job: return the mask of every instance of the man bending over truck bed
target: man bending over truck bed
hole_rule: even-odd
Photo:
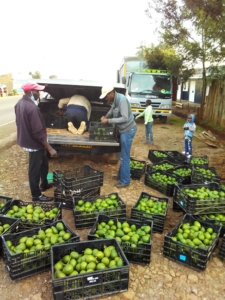
[[[59,101],[58,106],[61,111],[62,107],[67,104],[66,115],[68,122],[68,130],[74,134],[81,134],[85,131],[87,131],[89,127],[89,123],[91,112],[91,105],[87,98],[83,96],[79,95],[75,95],[69,98],[64,98]]]

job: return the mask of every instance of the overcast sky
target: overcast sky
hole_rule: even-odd
[[[148,0],[1,0],[1,12],[0,21],[1,31],[0,54],[1,59],[0,70],[0,75],[7,73],[13,73],[13,77],[26,76],[30,71],[34,73],[37,69],[41,74],[43,78],[47,78],[51,75],[56,75],[60,78],[71,79],[82,79],[112,81],[116,81],[116,70],[118,69],[123,56],[135,55],[138,47],[142,43],[149,45],[153,42],[157,43],[149,18],[144,14],[147,7]]]

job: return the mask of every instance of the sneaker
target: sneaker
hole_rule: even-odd
[[[187,154],[187,158],[190,159],[191,157],[191,155],[189,154]]]
[[[32,197],[32,201],[36,201],[45,202],[51,201],[54,199],[52,197],[48,197],[43,194],[39,195],[41,196],[36,197]]]
[[[78,133],[78,131],[74,126],[72,122],[68,122],[68,129],[71,133],[76,134]]]
[[[183,153],[181,154],[186,155],[186,152],[184,151],[181,152]]]
[[[80,124],[80,126],[77,131],[77,132],[79,135],[83,134],[83,133],[85,130],[86,126],[86,122],[82,121]]]
[[[41,185],[40,188],[41,192],[43,192],[47,190],[48,189],[52,188],[54,185],[53,183],[48,183],[50,184],[46,184],[48,185],[43,187]]]

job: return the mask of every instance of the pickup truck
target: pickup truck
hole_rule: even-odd
[[[120,141],[119,134],[115,134],[115,138],[104,141],[90,139],[90,133],[86,132],[81,135],[73,135],[67,128],[67,122],[65,114],[66,107],[62,109],[65,111],[61,116],[57,115],[58,107],[58,103],[60,99],[70,97],[77,93],[86,97],[91,102],[91,111],[90,124],[100,122],[100,118],[108,112],[110,108],[110,104],[98,97],[101,95],[101,89],[104,83],[94,81],[50,79],[47,80],[39,79],[35,81],[41,85],[45,85],[44,96],[39,100],[38,105],[45,121],[47,129],[48,141],[54,149],[56,149],[59,155],[65,155],[73,153],[76,154],[99,155],[108,154],[108,161],[117,162],[119,158],[120,148]],[[114,86],[117,92],[125,94],[126,90],[123,84],[117,83]]]

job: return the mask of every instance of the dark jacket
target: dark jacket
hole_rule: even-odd
[[[18,102],[15,106],[16,121],[17,129],[17,142],[19,146],[27,148],[39,150],[44,149],[42,142],[46,141],[47,139],[46,127],[41,113],[39,109],[35,103],[25,94]]]
[[[106,116],[107,118],[111,117],[113,118],[108,120],[109,124],[115,124],[117,127],[120,133],[126,132],[132,129],[136,124],[134,120],[134,117],[131,110],[130,104],[126,97],[122,94],[115,92],[114,102],[113,103],[111,108],[107,114]]]

